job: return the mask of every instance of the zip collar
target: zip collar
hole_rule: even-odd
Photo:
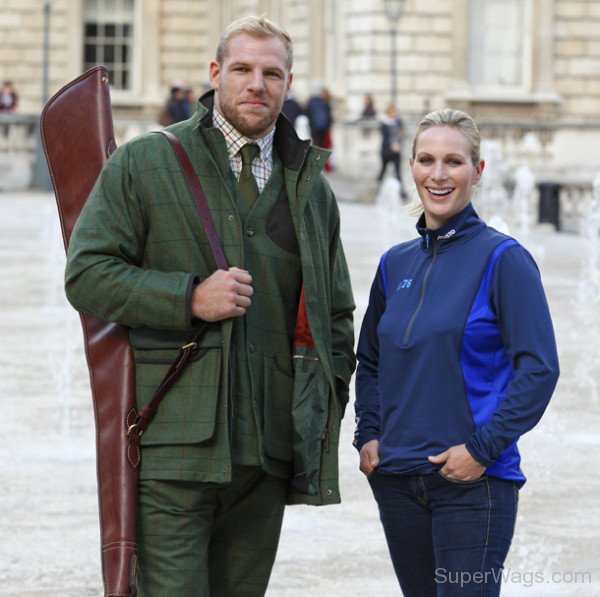
[[[469,237],[481,230],[486,225],[479,217],[471,203],[469,203],[463,210],[448,220],[442,227],[435,229],[430,229],[425,226],[425,214],[422,214],[417,222],[416,227],[418,233],[421,237],[421,248],[429,255],[441,251],[457,242]]]

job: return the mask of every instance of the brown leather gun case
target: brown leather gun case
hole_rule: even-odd
[[[96,452],[104,590],[106,597],[136,597],[135,575],[137,554],[136,521],[141,435],[152,421],[163,398],[185,369],[206,331],[206,325],[200,325],[190,342],[184,345],[148,404],[138,413],[135,398],[135,363],[126,327],[104,321],[87,314],[80,314],[84,335],[84,344],[90,375],[96,427]],[[101,65],[91,69],[58,91],[49,101],[42,112],[40,128],[42,140],[56,197],[65,248],[67,250],[74,225],[105,162],[116,147],[112,120],[107,69]],[[182,145],[171,132],[158,131],[166,137],[179,161],[197,205],[199,215],[218,269],[229,269],[200,183]]]
[[[80,315],[84,336],[84,345],[89,369],[96,425],[96,452],[103,578],[105,595],[113,597],[135,597],[136,542],[135,535],[138,470],[128,459],[127,416],[135,407],[134,361],[127,328],[83,313]],[[77,218],[106,160],[115,148],[107,68],[100,66],[91,69],[59,90],[48,102],[41,115],[40,132],[57,202],[64,243],[66,251]]]

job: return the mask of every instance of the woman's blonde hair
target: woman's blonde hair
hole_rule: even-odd
[[[460,110],[447,108],[438,110],[428,114],[420,121],[413,140],[411,157],[414,160],[416,153],[416,146],[419,135],[426,130],[439,126],[449,126],[457,129],[463,132],[469,141],[471,154],[472,164],[477,165],[481,161],[480,154],[481,138],[477,126],[471,116]]]
[[[240,18],[233,22],[225,29],[220,38],[217,46],[216,55],[216,60],[221,66],[226,57],[231,39],[236,35],[245,34],[255,37],[262,38],[266,38],[275,37],[280,39],[284,45],[287,53],[287,68],[291,71],[293,60],[292,40],[288,33],[263,15]]]

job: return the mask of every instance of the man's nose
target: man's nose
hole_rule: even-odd
[[[263,72],[253,71],[250,80],[248,87],[253,90],[260,90],[264,89],[265,85],[264,77],[262,73]]]

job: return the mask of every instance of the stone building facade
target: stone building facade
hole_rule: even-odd
[[[376,166],[378,137],[375,123],[357,122],[365,93],[371,93],[380,112],[394,99],[410,133],[424,112],[444,106],[464,108],[474,115],[485,135],[498,140],[511,165],[526,157],[542,176],[585,176],[600,169],[596,148],[600,145],[600,6],[599,0],[372,0],[220,0],[11,0],[0,0],[0,80],[12,80],[20,95],[19,113],[38,114],[42,106],[45,56],[50,95],[93,63],[110,63],[115,121],[123,139],[153,126],[171,83],[182,82],[199,94],[207,80],[208,69],[220,31],[235,17],[263,13],[284,26],[294,38],[295,59],[293,92],[299,100],[307,99],[313,81],[322,81],[334,95],[336,124],[333,138],[340,168],[352,172],[366,164]],[[49,53],[44,53],[44,31],[49,32]],[[398,14],[389,13],[395,3]],[[45,6],[50,17],[45,22]]]

